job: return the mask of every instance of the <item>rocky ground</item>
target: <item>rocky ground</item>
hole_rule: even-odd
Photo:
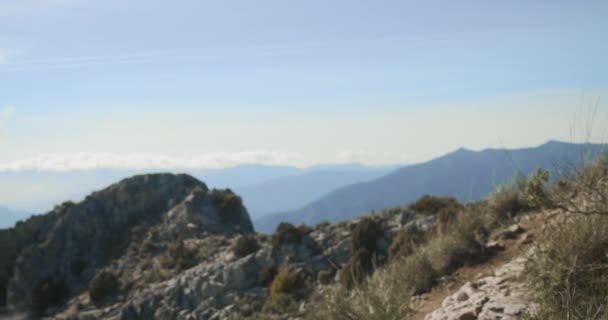
[[[352,236],[362,218],[334,224],[320,224],[314,227],[289,225],[272,235],[254,233],[249,216],[239,197],[229,190],[208,190],[204,183],[185,175],[141,175],[127,179],[89,196],[83,202],[63,204],[45,216],[29,221],[6,233],[0,233],[0,246],[19,240],[2,264],[0,281],[9,311],[56,319],[114,319],[118,320],[177,319],[230,320],[254,316],[263,309],[270,295],[269,282],[282,267],[291,270],[300,281],[292,302],[295,307],[288,313],[276,314],[274,319],[299,319],[310,307],[307,298],[318,289],[337,281],[341,269],[351,257]],[[519,281],[526,259],[541,223],[532,214],[501,231],[486,247],[496,254],[482,264],[465,266],[443,279],[431,292],[415,297],[418,307],[417,320],[480,319],[517,319],[532,308],[526,302],[525,286]],[[367,216],[383,230],[375,239],[375,251],[386,257],[394,236],[403,228],[424,235],[438,224],[436,215],[423,214],[408,207],[381,211]],[[105,286],[108,278],[115,285]],[[91,294],[95,286],[99,294]]]
[[[501,236],[499,240],[488,243],[489,247],[500,247],[500,253],[482,265],[463,268],[454,274],[453,278],[426,296],[420,297],[421,307],[416,319],[435,320],[506,320],[521,319],[525,314],[534,312],[535,306],[530,303],[529,293],[522,277],[528,257],[533,253],[535,236],[543,226],[542,214],[533,214],[525,217],[519,224],[511,225]]]

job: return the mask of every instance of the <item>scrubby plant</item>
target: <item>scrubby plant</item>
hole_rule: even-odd
[[[529,206],[526,197],[521,189],[513,185],[498,186],[491,195],[489,195],[487,199],[489,209],[501,219],[508,219],[513,217],[520,213],[528,210]]]
[[[99,273],[90,281],[88,291],[90,299],[93,303],[97,305],[101,305],[106,299],[115,295],[120,291],[120,282],[116,276],[112,272],[108,271],[103,271]]]
[[[281,267],[276,275],[273,280],[270,287],[270,299],[275,298],[282,294],[295,295],[299,289],[302,280],[297,272],[293,271],[286,267]]]
[[[257,252],[259,248],[259,245],[255,237],[250,235],[242,235],[237,238],[231,246],[231,250],[235,256],[239,258],[244,257],[250,254]]]
[[[169,244],[166,254],[163,258],[163,266],[170,268],[175,268],[178,270],[184,270],[193,267],[197,262],[197,252],[186,246],[183,240],[175,240]]]
[[[360,283],[373,273],[375,267],[383,264],[384,258],[377,248],[377,239],[383,236],[384,232],[381,225],[374,219],[367,217],[357,223],[351,235],[351,253],[348,261],[340,273],[339,279],[341,284],[347,288],[351,288]]]
[[[352,239],[352,243],[351,252],[355,253],[363,248],[371,253],[376,253],[376,245],[378,238],[382,237],[384,233],[381,225],[375,220],[371,218],[366,217],[357,223],[354,229],[351,237]]]
[[[299,291],[302,289],[303,281],[302,277],[296,272],[286,267],[281,267],[271,283],[268,298],[263,308],[264,312],[276,313],[277,312],[284,312],[293,306],[295,299],[298,295]]]
[[[258,285],[263,287],[267,287],[271,284],[277,273],[277,271],[275,267],[271,266],[265,266],[260,270],[258,274],[257,281]]]
[[[532,318],[537,319],[605,319],[608,315],[608,237],[608,216],[576,216],[561,222],[555,222],[548,225],[539,239],[537,251],[529,260],[527,266],[527,281],[531,285],[534,297],[539,306],[538,313]]]
[[[528,204],[533,208],[539,209],[549,206],[551,202],[546,188],[546,184],[547,184],[550,176],[549,172],[540,168],[537,168],[536,172],[530,177],[526,185],[525,192]]]
[[[424,234],[416,229],[413,228],[409,229],[403,229],[399,231],[392,241],[388,251],[389,257],[392,261],[394,259],[411,255],[424,241]]]
[[[237,213],[241,210],[242,206],[242,199],[230,189],[221,190],[213,189],[209,194],[212,201],[217,208],[221,218],[227,221],[231,221]]]
[[[392,264],[387,267],[379,270],[372,275],[365,283],[350,290],[342,286],[334,286],[325,291],[316,307],[309,312],[306,319],[361,320],[405,320],[410,319],[414,312],[411,303],[411,294],[412,290],[407,279],[403,277],[404,273],[399,264]]]
[[[408,206],[410,209],[420,213],[429,215],[436,214],[441,210],[451,211],[456,212],[460,210],[462,206],[455,198],[451,197],[437,197],[428,195],[424,195],[416,201]]]
[[[301,232],[301,230],[289,223],[280,223],[277,227],[276,231],[272,236],[271,242],[273,247],[275,249],[287,243],[300,243],[303,235]]]

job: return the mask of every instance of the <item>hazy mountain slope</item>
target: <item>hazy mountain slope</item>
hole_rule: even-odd
[[[6,207],[0,206],[0,229],[12,227],[17,221],[23,220],[28,218],[31,214],[31,213],[20,211],[12,210]]]
[[[0,202],[4,205],[20,211],[39,213],[48,211],[56,204],[67,200],[80,201],[89,193],[117,181],[138,174],[168,172],[180,173],[184,171],[189,174],[206,181],[211,188],[245,188],[245,190],[255,190],[257,184],[266,187],[265,183],[279,179],[287,178],[281,182],[290,185],[297,185],[287,177],[294,177],[299,180],[301,175],[323,171],[330,176],[335,172],[339,181],[344,180],[343,183],[329,183],[330,179],[320,175],[311,176],[325,179],[319,183],[309,182],[317,186],[301,190],[319,189],[324,192],[297,202],[293,205],[289,205],[289,200],[284,206],[272,207],[273,201],[267,202],[271,207],[265,206],[261,212],[276,212],[284,210],[293,210],[315,199],[337,187],[364,180],[370,177],[363,173],[381,170],[385,172],[396,167],[387,167],[377,168],[364,166],[357,164],[335,164],[333,165],[322,165],[305,168],[282,166],[256,165],[246,165],[217,169],[193,170],[137,170],[115,169],[81,170],[60,172],[44,171],[34,171],[0,172]],[[265,203],[267,196],[262,193],[253,191],[252,196],[246,197],[253,203]],[[293,197],[298,199],[299,195],[290,194],[283,192],[280,197],[287,200]],[[302,193],[299,189],[286,186],[284,190],[291,190],[295,193]],[[356,177],[350,178],[344,172],[352,172]],[[332,188],[324,188],[323,184],[330,184]],[[262,194],[264,199],[259,198]]]
[[[281,211],[292,210],[303,206],[310,202],[315,200],[335,189],[344,186],[377,178],[390,172],[390,168],[385,168],[373,169],[367,168],[364,170],[332,170],[328,168],[319,171],[313,170],[307,173],[274,179],[260,184],[251,186],[233,188],[237,193],[241,195],[250,214],[254,218]]]
[[[280,221],[312,224],[327,220],[332,222],[347,219],[375,210],[402,205],[415,200],[426,193],[441,196],[454,196],[463,201],[478,200],[493,190],[495,185],[509,181],[518,170],[527,175],[538,166],[553,170],[580,163],[586,146],[552,141],[538,147],[512,150],[489,149],[478,152],[461,149],[425,163],[403,167],[381,178],[340,188],[298,210],[274,215],[258,219],[255,223],[258,231],[271,232]],[[596,150],[601,146],[596,145],[592,147]]]

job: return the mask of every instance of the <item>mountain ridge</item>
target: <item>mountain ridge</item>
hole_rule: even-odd
[[[279,222],[304,223],[310,225],[324,221],[335,222],[352,218],[370,211],[403,205],[416,199],[425,194],[432,194],[438,196],[453,196],[462,201],[472,201],[481,199],[494,189],[496,185],[510,181],[515,173],[519,172],[524,175],[529,175],[539,166],[558,174],[571,166],[580,164],[586,152],[590,151],[591,157],[601,151],[603,146],[599,144],[576,144],[552,140],[538,146],[513,149],[502,149],[490,148],[477,151],[461,148],[426,162],[405,166],[377,179],[339,188],[297,210],[279,213],[258,219],[254,222],[260,231],[272,232]]]

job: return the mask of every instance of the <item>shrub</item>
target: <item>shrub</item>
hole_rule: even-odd
[[[264,312],[284,313],[293,308],[296,297],[301,289],[303,282],[299,274],[286,267],[282,267],[272,281],[270,288],[270,292],[266,302],[263,308]]]
[[[411,255],[396,263],[395,266],[398,266],[399,276],[403,278],[399,281],[406,284],[410,291],[409,294],[417,295],[426,292],[430,291],[435,283],[438,276],[429,259],[426,252],[420,251],[415,254]]]
[[[458,211],[463,207],[455,198],[451,197],[437,197],[428,195],[424,195],[415,202],[409,205],[410,209],[420,213],[429,215],[436,214],[441,210],[452,211]]]
[[[506,219],[514,217],[516,215],[529,209],[529,207],[526,198],[522,192],[513,186],[499,186],[488,198],[488,207],[496,216],[502,219]]]
[[[359,284],[372,273],[377,265],[381,265],[384,261],[384,257],[378,252],[376,244],[378,238],[383,237],[383,231],[381,225],[373,219],[366,217],[356,224],[351,236],[351,254],[349,260],[343,268],[340,274],[340,281],[346,288],[351,288],[355,285]]]
[[[296,304],[294,299],[292,296],[284,294],[279,294],[271,299],[267,299],[262,309],[263,313],[291,313],[295,312],[296,308]]]
[[[186,247],[184,241],[180,240],[176,240],[169,244],[166,254],[163,259],[163,266],[170,268],[175,268],[179,270],[184,270],[193,267],[197,262],[196,252]]]
[[[307,315],[307,319],[360,320],[408,320],[413,314],[413,309],[411,305],[411,289],[406,279],[402,276],[404,273],[399,264],[390,264],[389,266],[376,272],[363,284],[350,290],[341,286],[330,287],[324,294],[319,304]]]
[[[120,283],[117,277],[112,273],[108,271],[102,271],[95,276],[91,281],[89,285],[88,291],[90,299],[94,304],[99,306],[104,301],[108,298],[117,294],[120,290]]]
[[[423,248],[437,273],[440,275],[445,275],[450,273],[464,265],[479,263],[486,259],[490,252],[484,248],[488,237],[487,225],[492,225],[496,224],[493,217],[488,217],[484,211],[479,211],[481,208],[472,207],[462,211],[459,215],[453,226],[448,232],[440,234],[436,234]]]
[[[366,217],[361,220],[356,226],[352,234],[352,242],[351,253],[355,253],[363,249],[367,251],[372,254],[376,252],[376,243],[377,239],[383,236],[383,231],[381,225],[373,219]]]
[[[273,248],[277,248],[284,244],[289,243],[300,243],[301,241],[302,235],[299,229],[295,227],[289,223],[280,223],[272,237],[271,241]]]
[[[306,225],[307,224],[301,223],[297,228],[299,232],[300,235],[302,236],[310,234],[313,230],[313,229]]]
[[[259,285],[263,287],[267,287],[271,284],[277,273],[277,271],[275,267],[271,266],[266,266],[262,268],[258,274],[257,282],[258,284]]]
[[[275,299],[281,295],[295,295],[300,288],[301,280],[298,274],[286,267],[282,267],[276,275],[273,280],[270,287],[270,299]]]
[[[347,263],[343,267],[339,275],[339,281],[344,287],[350,289],[364,281],[368,276],[372,274],[375,268],[374,255],[365,249],[361,249],[353,253],[352,253]]]
[[[333,269],[323,269],[325,270],[320,270],[317,275],[317,281],[322,284],[328,284],[332,282],[334,278],[335,273]]]
[[[217,208],[221,218],[226,221],[230,221],[242,208],[242,199],[237,195],[230,189],[221,190],[213,189],[209,194],[212,201]]]
[[[31,297],[33,310],[34,314],[39,315],[44,314],[47,308],[61,304],[68,296],[69,292],[69,288],[63,279],[53,276],[52,276],[45,279],[33,289]]]
[[[424,240],[424,236],[421,232],[416,229],[401,229],[398,233],[393,239],[388,252],[391,260],[401,257],[410,256],[414,251]]]
[[[316,224],[314,229],[317,230],[322,230],[330,226],[331,225],[330,222],[326,221],[322,221],[322,222]]]
[[[525,193],[526,195],[527,201],[532,208],[544,208],[550,205],[550,200],[548,194],[546,190],[546,184],[549,179],[549,172],[541,169],[542,168],[537,168],[535,174],[531,176],[526,185]]]
[[[231,250],[235,256],[239,258],[244,257],[250,254],[257,252],[259,248],[259,245],[255,237],[249,235],[245,235],[237,238],[233,244]]]
[[[608,297],[608,258],[606,254],[608,250],[608,216],[577,216],[572,219],[557,223],[552,223],[548,225],[538,241],[538,248],[534,255],[529,259],[526,272],[528,281],[531,285],[535,299],[539,306],[538,314],[533,318],[538,319],[603,319],[607,317],[606,304]]]

